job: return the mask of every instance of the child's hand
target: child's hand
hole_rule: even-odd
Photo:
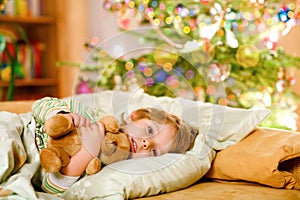
[[[84,147],[93,157],[97,157],[100,151],[101,146],[104,136],[104,132],[102,128],[97,124],[92,124],[88,127],[83,126],[79,128],[78,129],[81,136],[82,142],[82,143]]]
[[[82,126],[77,129],[82,141],[82,147],[78,153],[71,157],[70,163],[66,166],[62,167],[63,168],[59,171],[63,174],[69,176],[79,176],[85,171],[87,166],[93,158],[97,157],[100,152],[101,146],[103,141],[104,135],[103,129],[98,125],[96,124],[91,124],[88,127]]]
[[[85,126],[86,127],[90,127],[91,124],[89,120],[81,115],[76,113],[68,113],[70,114],[65,114],[66,117],[73,121],[75,127],[77,127],[77,128]]]

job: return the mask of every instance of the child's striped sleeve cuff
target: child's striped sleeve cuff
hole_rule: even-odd
[[[40,123],[44,123],[45,121],[45,120],[59,112],[62,111],[70,112],[70,110],[67,103],[64,101],[58,99],[58,98],[49,97],[45,97],[43,98],[38,100],[34,102],[34,103],[32,106],[32,112],[34,117],[36,121]]]
[[[58,172],[56,173],[47,173],[43,179],[42,188],[45,192],[52,194],[58,194],[62,193],[69,188],[78,180],[80,176],[75,177],[62,175],[62,174]]]

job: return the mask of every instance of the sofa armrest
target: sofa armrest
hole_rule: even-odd
[[[26,100],[22,101],[0,101],[0,111],[4,111],[16,113],[26,113],[31,111],[31,105],[33,104],[34,100]]]

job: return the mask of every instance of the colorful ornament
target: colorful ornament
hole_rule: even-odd
[[[164,65],[167,63],[171,63],[169,64],[173,65],[177,62],[178,58],[178,54],[176,53],[176,49],[168,45],[164,44],[156,48],[154,52],[154,58],[157,63],[157,64]]]
[[[165,80],[167,76],[166,72],[163,70],[159,70],[156,75],[155,78],[155,79],[157,82],[161,82],[165,81]]]
[[[178,4],[175,8],[175,14],[176,14],[183,18],[187,17],[189,15],[189,11],[184,5],[180,3],[181,4]]]
[[[192,80],[195,76],[195,72],[192,70],[188,70],[185,74],[185,78],[189,79],[187,80]]]
[[[246,44],[239,47],[236,53],[236,58],[239,64],[246,68],[248,67],[252,67],[256,65],[259,62],[260,58],[260,52],[254,45],[248,44]]]
[[[222,64],[214,63],[210,65],[208,71],[208,77],[209,77],[211,81],[216,82],[222,82],[228,78],[230,74],[231,66],[230,64]]]
[[[199,1],[203,4],[207,4],[211,1],[209,0],[201,0]]]
[[[125,7],[118,11],[117,15],[117,19],[120,27],[125,30],[132,30],[138,28],[142,20],[142,16],[141,13],[134,9],[133,9]]]
[[[172,88],[174,89],[178,88],[179,84],[179,81],[177,77],[172,75],[173,76],[168,76],[166,79],[166,84]]]
[[[133,77],[135,72],[144,77],[145,91],[153,95],[180,96],[189,96],[191,90],[194,95],[193,98],[234,107],[265,107],[278,105],[282,108],[280,99],[288,95],[288,98],[296,99],[288,88],[296,81],[293,74],[289,76],[286,70],[290,66],[300,66],[298,59],[294,56],[287,55],[284,51],[278,48],[277,41],[299,23],[300,0],[280,7],[277,1],[256,0],[228,1],[210,0],[189,1],[145,0],[138,1],[130,0],[121,0],[113,1],[105,0],[114,3],[106,4],[106,9],[115,12],[119,12],[119,16],[122,26],[127,30],[131,21],[134,20],[137,11],[142,15],[142,21],[135,24],[148,23],[153,27],[153,31],[144,37],[144,42],[149,41],[155,45],[165,42],[171,47],[159,47],[152,53],[142,55],[143,61],[132,59],[124,61],[124,58],[116,60],[115,70],[119,66],[125,66],[125,62],[132,62],[136,67],[132,68],[130,64],[126,65],[129,71],[137,70],[126,77]],[[279,65],[284,68],[282,77],[276,79],[276,73],[280,70]],[[124,67],[122,72],[118,71],[123,77],[128,71]],[[226,87],[221,91],[219,85]],[[184,58],[189,64],[183,63]],[[277,93],[278,99],[274,98]],[[270,88],[267,92],[265,88]],[[114,55],[123,55],[120,53]]]
[[[85,94],[92,93],[93,91],[91,87],[90,89],[89,82],[88,80],[83,80],[82,82],[78,84],[76,92],[78,93],[76,94]]]
[[[145,82],[146,80],[146,86],[149,87],[153,86],[154,82],[153,78],[146,78]]]
[[[279,10],[278,17],[280,21],[285,22],[289,21],[291,19],[290,16],[291,16],[293,12],[286,6],[283,7]]]

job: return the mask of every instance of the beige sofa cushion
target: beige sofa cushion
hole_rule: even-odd
[[[215,179],[230,180],[244,180],[259,183],[277,188],[300,189],[300,179],[298,166],[293,166],[293,163],[286,163],[286,162],[295,158],[300,157],[300,134],[295,132],[263,128],[258,128],[243,140],[240,142],[217,153],[216,157],[209,172],[206,177]]]

